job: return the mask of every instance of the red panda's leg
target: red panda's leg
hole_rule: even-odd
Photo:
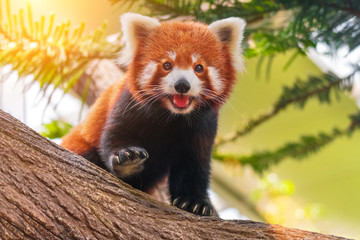
[[[217,116],[215,112],[210,111],[207,115],[203,116],[201,124],[198,129],[194,129],[194,135],[192,141],[191,149],[184,149],[179,157],[174,160],[170,170],[169,181],[169,187],[172,205],[189,212],[199,215],[206,216],[217,215],[217,214],[210,201],[207,191],[209,187],[210,172],[211,152],[217,128]]]
[[[193,213],[197,215],[208,216],[216,215],[216,212],[211,203],[207,191],[209,186],[210,164],[210,156],[206,156],[206,158],[200,159],[196,156],[187,155],[186,159],[178,159],[178,163],[173,165],[170,172],[169,181],[169,187],[172,205],[189,212]],[[204,155],[199,157],[205,157]]]

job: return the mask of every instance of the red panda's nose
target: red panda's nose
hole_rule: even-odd
[[[188,92],[190,90],[191,86],[190,84],[186,79],[182,78],[176,82],[174,86],[175,90],[179,93],[183,94]]]

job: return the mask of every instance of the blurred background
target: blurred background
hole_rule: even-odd
[[[206,23],[232,16],[242,17],[248,21],[243,46],[247,70],[239,76],[231,98],[221,111],[218,137],[214,148],[211,195],[222,219],[249,219],[352,238],[360,238],[360,136],[360,61],[360,3],[356,0],[343,1],[339,0],[323,1],[318,0],[286,1],[277,0],[261,1],[256,0],[178,1],[71,0],[0,0],[0,108],[16,117],[40,133],[56,141],[82,119],[88,109],[101,91],[125,71],[116,65],[116,57],[122,46],[119,16],[126,11],[136,12],[166,20],[198,20]]]

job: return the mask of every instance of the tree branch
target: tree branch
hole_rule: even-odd
[[[71,31],[70,22],[54,25],[55,14],[51,15],[48,21],[43,15],[41,21],[33,22],[31,7],[29,3],[27,14],[29,18],[28,22],[24,21],[25,15],[23,8],[16,14],[11,13],[11,5],[9,1],[5,1],[6,14],[7,18],[0,18],[0,67],[8,64],[12,64],[12,69],[17,71],[20,77],[34,74],[34,80],[28,85],[30,86],[37,81],[45,95],[48,85],[53,85],[55,88],[62,87],[65,92],[73,88],[82,74],[86,75],[85,70],[90,68],[86,66],[91,65],[94,61],[114,59],[114,53],[119,52],[120,46],[118,39],[111,42],[108,42],[104,35],[106,24],[96,29],[93,34],[84,34],[85,23]],[[42,25],[42,27],[33,29],[35,25],[37,26]],[[49,25],[48,30],[45,30],[45,25]],[[13,18],[20,21],[12,21]]]
[[[169,206],[152,199],[146,194],[133,189],[109,173],[92,164],[81,157],[70,152],[42,137],[8,114],[0,111],[0,205],[0,230],[6,239],[113,239],[136,238],[152,239],[156,238],[171,239],[233,239],[237,238],[250,239],[344,239],[338,237],[309,232],[295,229],[289,229],[281,226],[249,221],[226,221],[212,217],[199,217]]]
[[[266,169],[268,169],[270,165],[279,163],[281,161],[289,157],[296,159],[302,159],[306,157],[310,154],[318,151],[325,146],[332,142],[336,139],[343,136],[349,136],[356,130],[360,129],[360,112],[359,112],[350,116],[351,122],[348,127],[341,130],[334,128],[331,133],[320,133],[315,136],[302,136],[299,141],[295,142],[290,142],[279,148],[273,151],[262,151],[256,152],[249,156],[242,156],[238,157],[227,154],[221,154],[216,151],[212,156],[217,160],[223,161],[230,160],[234,160],[239,162],[242,164],[246,164],[251,165],[254,170],[258,172],[262,172]]]
[[[295,83],[294,89],[289,88],[285,88],[283,93],[278,100],[269,111],[247,121],[244,128],[238,130],[232,134],[226,137],[218,138],[215,144],[215,147],[218,147],[227,143],[236,141],[239,138],[251,132],[255,128],[273,117],[290,105],[296,103],[302,103],[311,97],[315,96],[319,96],[323,93],[327,92],[334,87],[338,87],[342,83],[349,80],[354,73],[348,76],[349,77],[333,79],[334,75],[325,75],[325,78],[330,77],[327,85],[325,85],[321,82],[317,81],[319,78],[312,78],[305,84],[300,84],[304,89],[299,89]],[[293,89],[301,93],[297,95],[293,94]],[[312,79],[318,82],[311,83]],[[316,86],[315,84],[319,85],[321,86]]]

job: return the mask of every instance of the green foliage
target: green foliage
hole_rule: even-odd
[[[353,114],[349,116],[351,120],[351,125],[349,127],[348,134],[351,135],[354,131],[355,129],[360,128],[360,112],[356,114]]]
[[[360,3],[356,0],[350,0],[346,1],[336,0],[325,1],[321,0],[303,0],[289,1],[283,0],[279,2],[283,4],[286,9],[296,8],[296,15],[291,25],[294,33],[301,34],[308,33],[310,39],[316,42],[324,42],[333,47],[333,49],[337,49],[343,46],[349,47],[349,51],[351,51],[357,47],[360,43],[360,19]]]
[[[311,154],[317,152],[324,147],[338,138],[344,136],[350,136],[356,130],[360,128],[360,112],[356,113],[357,114],[352,114],[350,117],[351,122],[348,128],[342,129],[335,128],[329,133],[320,133],[314,136],[309,135],[303,136],[296,142],[291,142],[287,143],[283,146],[275,150],[271,151],[266,150],[258,152],[256,152],[249,156],[235,156],[231,154],[225,154],[221,153],[215,149],[213,156],[216,159],[222,161],[235,161],[241,164],[246,165],[250,165],[256,172],[262,173],[270,167],[288,158],[292,158],[297,160],[301,160],[307,157]]]
[[[249,165],[256,171],[260,173],[267,169],[272,165],[277,164],[281,161],[286,159],[290,157],[294,159],[300,160],[306,158],[310,154],[319,151],[323,147],[331,142],[337,138],[347,133],[347,130],[343,131],[335,128],[331,133],[320,133],[315,136],[302,136],[298,142],[291,142],[286,144],[278,149],[272,151],[264,150],[266,151],[256,152],[249,156],[245,156],[237,157],[232,155],[222,154],[215,152],[213,156],[216,159],[223,161],[237,161],[244,165]]]
[[[308,100],[313,97],[317,97],[320,103],[325,103],[330,104],[333,97],[338,97],[338,94],[342,91],[351,90],[351,80],[355,73],[354,73],[344,78],[339,78],[333,74],[325,74],[319,77],[314,76],[310,76],[306,81],[298,79],[295,82],[291,87],[284,86],[282,93],[273,105],[270,110],[255,117],[250,119],[244,124],[245,128],[240,128],[231,135],[226,138],[218,138],[215,145],[217,147],[227,143],[236,141],[239,138],[251,132],[255,128],[264,123],[268,120],[274,117],[281,111],[285,109],[292,104],[303,108]]]
[[[317,97],[320,103],[331,103],[331,92],[333,92],[336,97],[340,91],[351,90],[350,78],[353,74],[345,78],[339,78],[335,75],[330,73],[331,74],[325,74],[321,77],[311,76],[305,81],[297,79],[291,88],[284,85],[282,94],[274,105],[275,109],[280,109],[292,103],[293,103],[302,108],[304,107],[308,99],[313,96]]]
[[[292,49],[296,49],[302,53],[309,47],[314,47],[320,42],[325,42],[335,49],[348,45],[350,52],[360,45],[360,5],[357,0],[341,1],[343,0],[332,0],[328,1],[318,0],[298,0],[294,1],[278,0],[253,0],[249,1],[229,0],[218,1],[210,0],[206,1],[198,0],[194,1],[184,0],[180,1],[160,0],[142,0],[143,6],[151,10],[152,15],[159,16],[166,16],[169,18],[185,15],[193,16],[198,20],[208,23],[220,19],[233,16],[238,16],[243,18],[249,23],[246,32],[246,38],[252,40],[252,46],[248,46],[245,55],[249,57],[260,55],[264,56],[286,51]],[[278,24],[274,21],[279,13],[287,17],[283,24]],[[114,4],[128,4],[135,1],[115,0],[108,0]]]
[[[32,17],[32,10],[29,2],[26,11],[22,9],[16,14],[12,14],[9,0],[5,0],[6,17],[0,17],[0,67],[7,64],[11,64],[13,69],[17,71],[20,77],[26,76],[32,74],[35,80],[39,82],[42,90],[45,93],[51,84],[56,88],[61,87],[65,93],[72,89],[72,88],[85,70],[90,61],[101,58],[113,58],[114,53],[119,50],[119,46],[108,43],[103,35],[106,26],[106,22],[92,34],[88,35],[84,34],[85,23],[71,31],[70,21],[55,25],[55,14],[47,18],[43,15],[39,21],[34,21]],[[2,0],[0,0],[0,16],[3,12],[2,7]]]
[[[259,54],[266,55],[272,54],[278,52],[284,52],[290,49],[296,49],[301,53],[309,47],[315,47],[320,42],[326,43],[331,46],[333,51],[345,46],[349,47],[349,53],[360,45],[360,41],[354,39],[360,39],[360,7],[357,1],[343,1],[339,0],[325,1],[319,0],[289,1],[281,0],[276,2],[283,9],[292,9],[293,17],[289,18],[289,23],[279,29],[268,29],[264,28],[259,31],[255,31],[252,38],[255,46],[245,53],[249,56],[255,56]]]
[[[40,133],[41,135],[50,139],[60,138],[67,134],[71,130],[72,126],[72,125],[64,121],[58,120],[53,120],[49,123],[45,124],[43,124],[44,130]]]
[[[273,198],[293,195],[295,191],[295,186],[293,182],[289,180],[280,180],[277,176],[276,174],[272,173],[268,174],[264,174],[258,184],[258,187],[252,192],[251,197],[252,202],[256,202],[260,200],[265,195],[271,198]]]

